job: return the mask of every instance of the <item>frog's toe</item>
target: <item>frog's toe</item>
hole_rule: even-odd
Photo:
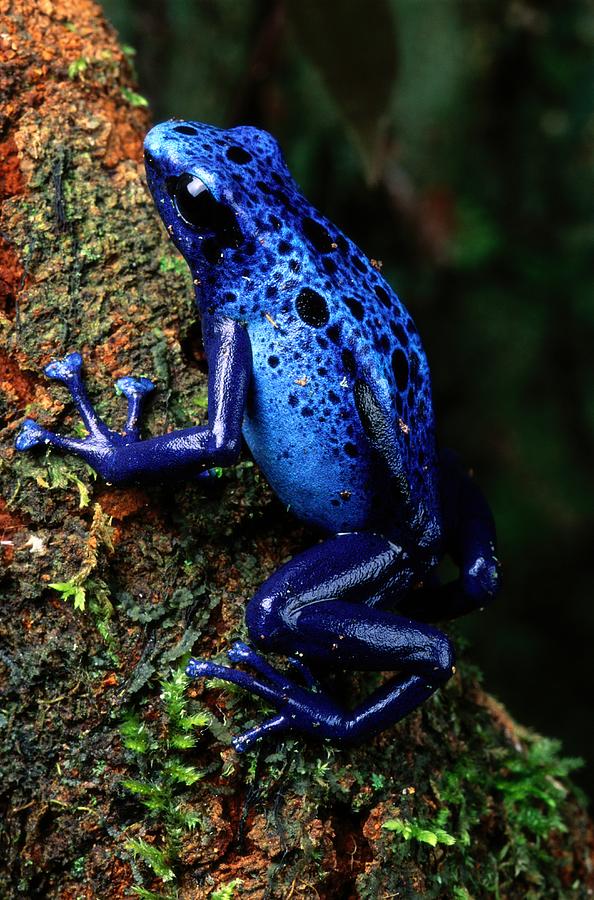
[[[501,568],[498,560],[492,553],[486,557],[478,556],[473,565],[468,567],[463,576],[463,584],[466,595],[476,602],[477,606],[484,606],[495,597],[500,588],[501,574]]]
[[[287,730],[291,727],[285,715],[279,714],[279,715],[264,721],[263,723],[232,739],[232,744],[237,753],[242,753],[249,749],[253,743],[273,733]]]
[[[80,377],[83,363],[81,354],[77,352],[73,352],[60,359],[53,360],[45,366],[44,371],[47,377],[66,383]]]
[[[191,658],[185,670],[187,676],[193,679],[203,677],[207,677],[211,675],[211,669],[212,663],[209,661]]]
[[[248,663],[253,660],[256,655],[254,651],[245,643],[241,641],[236,641],[227,651],[228,658],[233,662],[241,662]]]
[[[320,684],[317,678],[313,674],[309,668],[302,660],[296,657],[288,657],[287,661],[292,668],[300,675],[307,687],[315,691],[320,690]]]
[[[287,699],[287,690],[288,686],[283,679],[279,678],[273,681],[267,672],[276,672],[262,660],[257,669],[258,673],[265,676],[266,680],[255,677],[249,673],[210,661],[191,658],[186,668],[186,674],[191,678],[216,678],[236,685],[258,696],[275,705],[284,703]]]
[[[240,643],[233,653],[236,659],[253,667],[261,677],[256,677],[247,672],[203,660],[191,659],[186,669],[187,675],[192,678],[216,678],[236,685],[261,698],[277,709],[277,715],[234,740],[234,745],[240,753],[255,741],[274,731],[285,730],[297,731],[320,737],[333,736],[340,718],[340,714],[331,700],[319,691],[313,692],[290,681],[248,647]]]
[[[126,376],[118,379],[115,384],[117,390],[128,399],[132,399],[136,397],[144,397],[155,389],[155,385],[150,379],[143,377],[138,378],[131,376]]]
[[[40,426],[37,422],[31,419],[26,419],[23,424],[15,440],[15,448],[20,451],[28,450],[43,443],[47,442],[47,433],[45,429]]]
[[[135,441],[140,439],[139,424],[142,409],[146,396],[152,392],[155,386],[149,378],[126,376],[118,379],[115,383],[116,390],[126,397],[128,402],[127,418],[125,426],[125,435],[128,440]]]
[[[245,642],[237,641],[227,650],[227,655],[231,662],[244,664],[253,668],[273,683],[289,689],[292,685],[290,679],[270,665],[265,659]],[[290,657],[286,660],[292,668],[297,671],[308,688],[315,690],[319,690],[319,683],[310,670],[301,660],[295,657]]]
[[[292,682],[281,672],[280,672],[271,665],[258,653],[242,641],[238,641],[233,644],[231,648],[227,651],[227,655],[232,662],[241,663],[252,668],[266,679],[270,683],[285,691],[290,691],[293,686]]]

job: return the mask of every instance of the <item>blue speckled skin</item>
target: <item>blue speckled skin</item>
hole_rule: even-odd
[[[144,397],[153,387],[147,379],[121,378],[117,385],[128,400],[128,418],[123,435],[115,434],[97,417],[85,393],[78,353],[49,364],[45,373],[68,386],[90,435],[82,441],[55,435],[27,419],[17,440],[18,450],[49,443],[80,455],[111,483],[201,472],[236,461],[243,437],[274,491],[301,519],[326,531],[331,537],[287,563],[265,583],[246,608],[249,636],[259,648],[287,654],[298,680],[277,671],[245,643],[233,644],[228,657],[255,670],[258,675],[193,658],[187,669],[192,677],[216,676],[241,685],[275,705],[279,714],[233,742],[240,751],[265,734],[289,729],[345,743],[361,740],[396,722],[430,696],[453,672],[453,651],[447,636],[427,622],[455,617],[487,604],[500,587],[493,518],[481,492],[451,453],[436,454],[428,364],[415,326],[395,293],[357,247],[307,202],[291,176],[274,138],[250,126],[225,131],[195,122],[170,121],[154,127],[144,140],[148,185],[168,232],[192,269],[209,368],[209,424],[141,441],[137,427]],[[342,709],[317,679],[328,669],[396,670],[399,674],[351,712]],[[440,587],[433,571],[446,551],[461,569],[457,581]]]

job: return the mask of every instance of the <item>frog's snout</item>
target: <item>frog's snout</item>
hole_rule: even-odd
[[[144,150],[145,160],[150,164],[157,165],[170,155],[169,152],[171,145],[171,122],[165,122],[157,125],[150,129],[145,137],[144,144]]]

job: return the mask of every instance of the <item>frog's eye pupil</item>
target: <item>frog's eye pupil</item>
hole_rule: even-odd
[[[173,196],[177,210],[182,219],[195,230],[204,235],[214,236],[221,247],[238,247],[243,238],[233,211],[227,205],[218,202],[200,179],[188,173],[184,173],[173,182]]]

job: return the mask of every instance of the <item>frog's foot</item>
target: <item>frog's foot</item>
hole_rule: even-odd
[[[128,401],[128,411],[125,433],[121,435],[111,430],[98,416],[87,394],[82,375],[82,356],[75,352],[61,359],[50,362],[45,368],[45,374],[64,385],[70,393],[89,434],[83,439],[66,437],[47,430],[31,419],[25,420],[15,442],[17,450],[28,450],[40,444],[52,445],[81,457],[100,473],[107,476],[108,462],[115,448],[139,440],[138,421],[144,397],[154,388],[147,378],[121,378],[115,384]]]
[[[291,680],[272,666],[259,654],[248,645],[241,641],[236,641],[227,652],[228,658],[233,662],[247,665],[272,682],[284,688],[290,688],[293,684]],[[319,684],[307,666],[299,659],[295,657],[289,657],[287,661],[291,667],[298,672],[306,686],[314,691],[320,689]]]
[[[329,697],[319,690],[309,690],[293,681],[267,663],[260,655],[241,642],[237,642],[227,653],[231,660],[245,664],[256,670],[260,677],[206,660],[191,659],[186,669],[187,675],[192,678],[216,678],[236,685],[258,696],[278,709],[278,715],[268,719],[247,732],[233,739],[232,743],[238,752],[242,752],[256,741],[270,734],[289,730],[307,733],[319,737],[329,737],[339,740],[349,731],[349,716],[343,716]]]
[[[291,729],[293,725],[290,712],[286,708],[289,696],[296,690],[304,694],[304,691],[271,666],[261,657],[245,644],[238,642],[227,653],[233,662],[240,662],[251,666],[263,677],[260,679],[245,672],[205,660],[191,659],[186,669],[186,674],[191,678],[216,678],[236,685],[260,697],[272,705],[279,708],[279,714],[266,720],[257,726],[231,740],[237,752],[242,752],[249,748],[254,742],[270,734]]]

